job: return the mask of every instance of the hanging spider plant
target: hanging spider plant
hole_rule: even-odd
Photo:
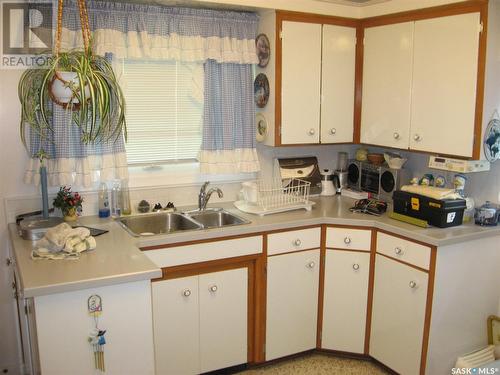
[[[53,130],[51,107],[57,105],[67,109],[71,114],[72,123],[76,124],[80,130],[82,143],[87,144],[117,139],[122,133],[126,137],[125,104],[124,96],[111,66],[107,59],[93,54],[87,13],[84,0],[78,0],[84,44],[84,49],[60,52],[60,46],[62,27],[62,0],[60,0],[59,7],[55,53],[48,67],[43,69],[29,69],[24,72],[19,82],[18,91],[21,104],[21,115],[20,130],[22,143],[27,147],[26,136],[28,128],[37,134],[42,139],[46,139]]]

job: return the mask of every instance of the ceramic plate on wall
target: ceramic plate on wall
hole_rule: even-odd
[[[266,106],[269,99],[270,91],[269,83],[268,79],[266,75],[260,72],[255,79],[254,84],[254,100],[257,107],[262,108]]]
[[[489,121],[484,137],[484,151],[486,159],[490,162],[494,162],[500,158],[500,120],[496,118]]]
[[[258,66],[262,68],[266,67],[268,65],[270,58],[271,53],[270,48],[270,43],[268,38],[266,34],[259,34],[256,38],[255,42],[256,44],[256,51],[259,61]]]
[[[265,117],[262,113],[257,113],[256,116],[256,140],[259,142],[263,142],[267,136],[268,132],[268,126],[267,121]]]

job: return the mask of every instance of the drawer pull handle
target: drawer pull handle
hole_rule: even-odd
[[[400,134],[398,132],[394,132],[393,134],[393,138],[396,140],[400,139]]]
[[[297,239],[292,243],[296,246],[301,246],[301,240],[299,239]]]
[[[185,289],[184,291],[183,289],[182,295],[185,297],[189,297],[191,294],[191,290],[189,289]]]
[[[422,138],[419,134],[415,134],[413,138],[415,140],[413,141],[419,142],[423,139]]]
[[[352,268],[354,268],[352,269],[356,271],[359,270],[360,267],[359,264],[355,264],[357,263],[353,264]]]
[[[331,128],[330,130],[330,134],[333,135],[335,135],[337,130],[335,129],[337,128]]]
[[[402,248],[398,247],[397,246],[394,250],[396,255],[403,255],[403,251]]]
[[[6,261],[6,265],[9,266],[12,264],[12,260],[9,258],[7,258]]]
[[[312,127],[309,131],[309,135],[313,136],[315,133],[315,129],[313,128]]]
[[[409,287],[413,289],[415,289],[417,287],[417,283],[414,281],[410,281],[409,283]]]
[[[214,293],[217,292],[218,288],[217,285],[213,285],[209,288],[210,292]]]
[[[315,263],[316,262],[312,261],[308,263],[307,266],[307,267],[311,269],[315,267]]]
[[[350,244],[351,242],[351,238],[349,237],[345,237],[344,239],[344,243],[346,244]]]

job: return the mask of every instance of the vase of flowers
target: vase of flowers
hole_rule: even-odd
[[[56,197],[53,202],[53,206],[61,210],[65,221],[76,221],[82,209],[83,198],[81,196],[78,192],[73,193],[70,187],[62,186],[59,190]]]

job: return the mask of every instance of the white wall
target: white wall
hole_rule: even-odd
[[[4,214],[4,197],[14,194],[31,193],[35,190],[22,184],[22,167],[26,157],[18,136],[19,106],[17,96],[17,83],[20,75],[20,71],[6,71],[0,70],[0,193],[0,296],[0,338],[0,371],[7,368],[10,374],[17,373],[19,360],[15,314],[15,310],[12,290],[10,286],[12,282],[12,275],[10,269],[5,265],[8,252],[7,245],[7,235],[6,218]]]

